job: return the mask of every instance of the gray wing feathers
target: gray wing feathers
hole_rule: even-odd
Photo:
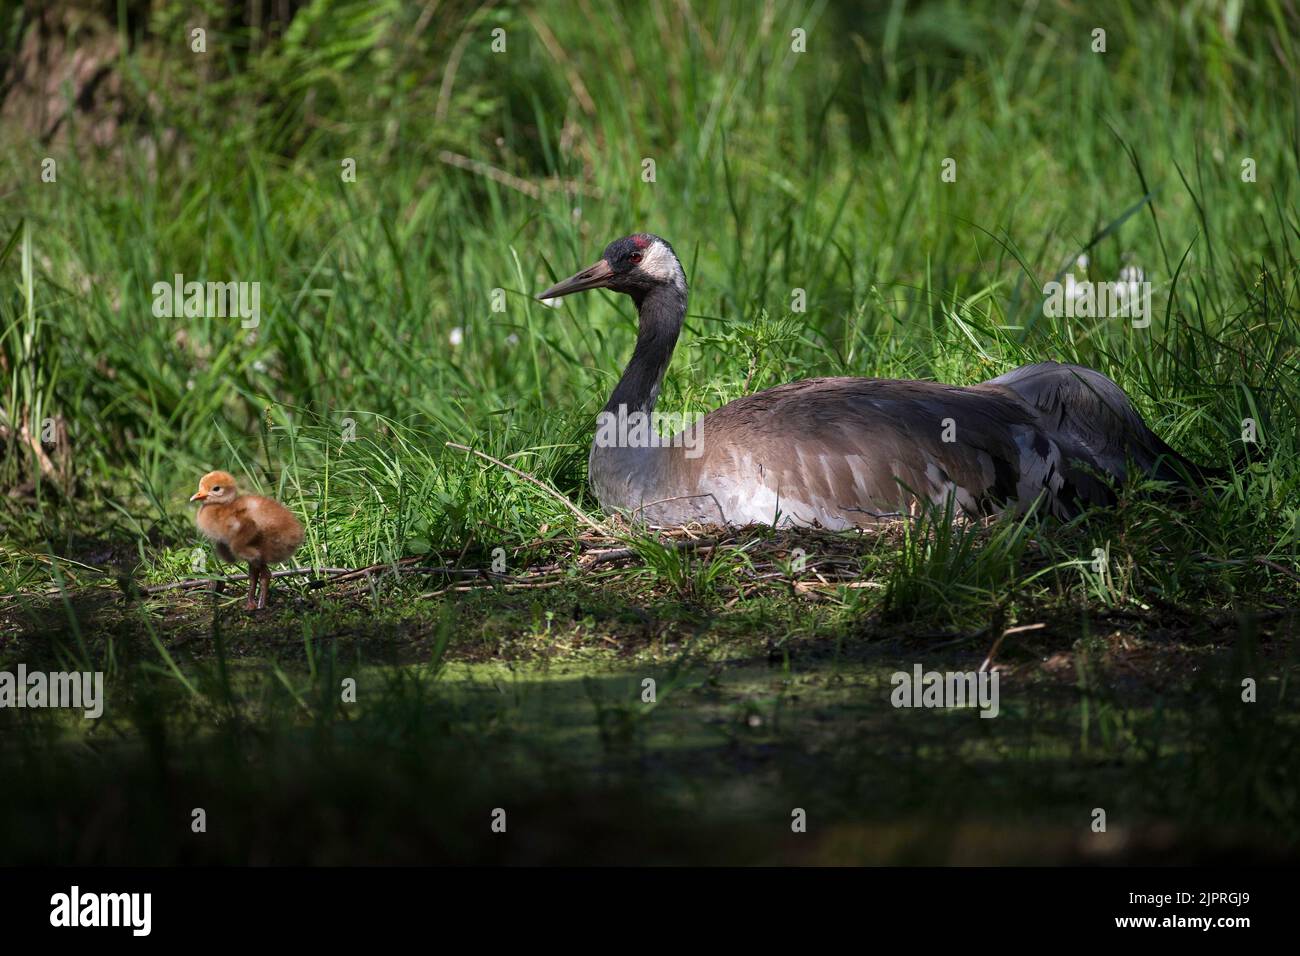
[[[1149,475],[1167,481],[1180,481],[1184,474],[1197,471],[1196,466],[1165,443],[1145,423],[1124,391],[1108,377],[1085,367],[1046,362],[1019,368],[977,387],[1000,386],[1014,392],[1039,413],[1043,430],[1059,443],[1069,459],[1122,482],[1130,462]]]
[[[951,495],[960,510],[982,514],[1016,495],[1018,448],[1009,426],[1030,424],[1032,417],[1017,399],[997,394],[973,394],[967,390],[935,383],[843,378],[802,381],[745,397],[709,414],[703,422],[704,455],[698,463],[676,462],[686,466],[674,486],[710,489],[725,499],[716,504],[725,513],[743,513],[748,520],[772,522],[777,510],[796,524],[818,523],[828,527],[868,524],[905,513],[916,496],[941,504]]]

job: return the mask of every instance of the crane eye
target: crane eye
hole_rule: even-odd
[[[221,492],[221,487],[219,486],[215,486],[212,488],[212,492],[217,493]]]
[[[634,252],[629,255],[629,260],[633,263],[637,263],[641,262],[643,257],[641,252]]]

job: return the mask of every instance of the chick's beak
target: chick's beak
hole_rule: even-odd
[[[190,502],[206,500],[209,494],[210,493],[204,490],[200,490],[193,495],[189,500]]]
[[[554,285],[537,296],[538,299],[551,299],[591,289],[607,287],[614,273],[607,260],[603,258],[593,265]]]

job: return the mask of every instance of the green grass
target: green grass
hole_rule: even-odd
[[[1186,854],[1296,850],[1295,604],[1300,561],[1300,125],[1295,14],[1284,3],[1126,4],[791,3],[593,4],[593,8],[453,3],[316,3],[262,35],[210,14],[206,55],[181,44],[194,16],[183,4],[130,5],[83,31],[127,30],[111,146],[95,147],[82,114],[46,143],[11,122],[0,135],[0,357],[0,661],[94,666],[110,673],[112,714],[92,730],[36,712],[0,712],[14,736],[2,753],[27,782],[7,792],[19,835],[107,787],[136,809],[102,800],[102,841],[57,843],[58,859],[223,861],[311,804],[274,859],[342,861],[350,839],[370,859],[580,859],[574,828],[594,813],[614,847],[636,844],[625,820],[653,814],[685,833],[681,860],[954,860],[1001,841],[1004,859],[1073,859],[1072,829],[1111,794],[1132,821],[1169,823]],[[845,374],[976,382],[1043,358],[1082,363],[1113,377],[1178,451],[1233,475],[1189,504],[1127,487],[1116,509],[1062,524],[1027,517],[968,527],[937,514],[879,536],[744,534],[695,549],[636,530],[621,532],[627,560],[581,565],[583,523],[554,497],[447,442],[465,443],[536,477],[596,517],[585,466],[594,417],[630,352],[636,318],[628,299],[597,293],[545,308],[532,295],[595,258],[608,240],[644,228],[672,241],[691,279],[690,311],[660,406],[694,413],[796,377]],[[286,579],[272,592],[279,608],[250,622],[218,598],[138,589],[194,577],[198,539],[186,501],[201,474],[219,466],[295,508],[308,526],[301,563],[343,569],[401,562],[486,570],[502,548],[509,580],[408,573],[321,588]],[[1048,625],[1004,643],[1017,702],[996,722],[894,712],[874,690],[915,661],[974,668],[1006,627]],[[1094,281],[1137,265],[1154,284],[1153,324],[1046,317],[1040,290],[1086,252]],[[551,850],[451,842],[435,817],[474,819],[509,786],[542,817],[563,804]],[[152,286],[173,277],[260,282],[262,320],[154,317]],[[198,848],[162,825],[206,787],[241,827]],[[820,811],[840,836],[793,848],[762,828],[828,779]],[[406,820],[419,839],[328,830],[357,813]],[[669,702],[643,711],[638,681],[651,666],[683,675]],[[353,712],[332,701],[342,666],[378,682]],[[1249,665],[1262,686],[1255,709],[1229,706]],[[4,12],[4,48],[18,50],[19,13]],[[42,844],[12,843],[12,858],[39,859]],[[41,459],[22,435],[51,428]],[[707,794],[744,788],[732,812]],[[543,588],[523,589],[527,569],[548,568]],[[807,53],[791,52],[791,29],[807,30]],[[57,183],[40,181],[43,158],[57,160]],[[1096,26],[1107,29],[1107,53],[1089,50]],[[1242,445],[1243,420],[1256,423],[1260,444]]]

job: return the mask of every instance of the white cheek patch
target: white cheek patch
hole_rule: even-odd
[[[639,266],[640,270],[646,273],[661,282],[671,282],[676,285],[685,288],[685,279],[681,267],[674,254],[661,241],[654,241],[643,255],[643,259]]]

